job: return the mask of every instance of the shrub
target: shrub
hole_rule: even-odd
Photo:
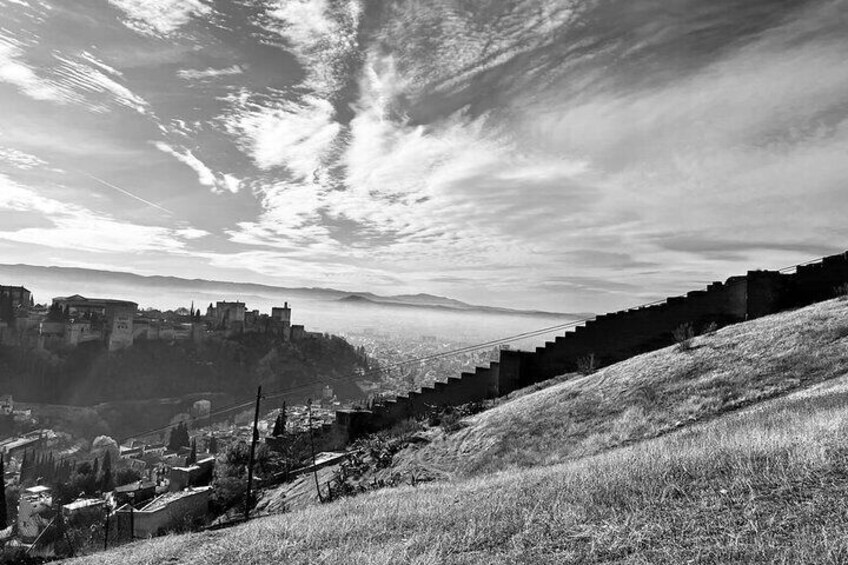
[[[694,337],[694,332],[691,323],[680,324],[674,331],[673,335],[678,351],[682,352],[689,351],[692,347],[692,340]]]
[[[597,365],[594,352],[588,355],[583,357],[578,358],[576,364],[578,372],[584,375],[588,375],[594,373],[597,369]]]
[[[702,335],[709,335],[715,333],[718,329],[718,325],[716,322],[712,321],[707,324],[704,327],[702,331]]]
[[[848,300],[848,283],[847,283],[834,287],[834,295],[842,300]]]
[[[463,426],[462,422],[463,414],[457,410],[450,410],[443,412],[441,417],[440,426],[445,433],[452,433],[460,430]]]

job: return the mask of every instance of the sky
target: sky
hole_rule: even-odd
[[[426,292],[483,304],[562,311],[603,311],[634,305],[758,268],[777,268],[848,249],[848,0],[585,0],[0,0],[0,263],[69,266],[292,286],[318,286],[392,294]]]

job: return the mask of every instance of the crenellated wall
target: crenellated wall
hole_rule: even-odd
[[[506,395],[513,391],[562,374],[576,371],[580,359],[593,354],[597,366],[608,365],[645,352],[661,348],[674,343],[673,331],[684,324],[691,324],[697,334],[710,323],[723,326],[832,298],[840,286],[848,284],[848,252],[824,258],[816,263],[798,267],[795,273],[785,274],[775,271],[749,271],[746,275],[733,277],[724,282],[714,282],[705,289],[690,292],[683,296],[669,298],[662,303],[601,315],[559,336],[533,351],[502,350],[499,361],[421,389],[374,406],[371,411],[338,411],[335,422],[348,437],[387,428],[404,419],[425,413],[433,408],[459,405]]]

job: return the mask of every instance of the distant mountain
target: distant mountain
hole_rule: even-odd
[[[377,306],[428,309],[457,312],[470,312],[487,314],[504,314],[526,316],[532,316],[574,319],[592,317],[591,313],[562,313],[532,310],[524,310],[468,304],[458,300],[425,294],[410,295],[378,296],[368,293],[353,293],[339,299],[337,301],[351,304],[372,305]]]
[[[104,294],[109,297],[138,301],[141,305],[169,306],[174,303],[193,299],[204,300],[194,305],[199,308],[205,308],[205,301],[217,299],[239,300],[257,303],[266,299],[323,301],[338,302],[365,307],[372,306],[414,308],[422,308],[447,312],[458,312],[519,315],[575,319],[586,317],[585,313],[563,313],[521,310],[469,304],[454,299],[422,293],[387,296],[382,296],[369,292],[348,291],[319,287],[301,287],[291,288],[260,284],[200,279],[187,279],[170,276],[145,276],[131,273],[79,268],[34,266],[21,264],[11,265],[0,264],[0,284],[26,286],[35,293],[36,302],[47,303],[54,297],[76,293],[84,295]]]

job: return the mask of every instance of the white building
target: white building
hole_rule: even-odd
[[[147,538],[159,535],[173,529],[178,529],[196,520],[203,519],[208,513],[211,490],[211,486],[188,489],[178,492],[168,492],[156,498],[145,506],[138,510],[134,510],[128,504],[118,509],[119,519],[129,519],[129,514],[132,513],[131,520],[134,538]]]
[[[51,518],[53,503],[51,489],[45,486],[35,486],[24,490],[19,500],[17,527],[19,536],[24,543],[32,543],[49,523]]]

